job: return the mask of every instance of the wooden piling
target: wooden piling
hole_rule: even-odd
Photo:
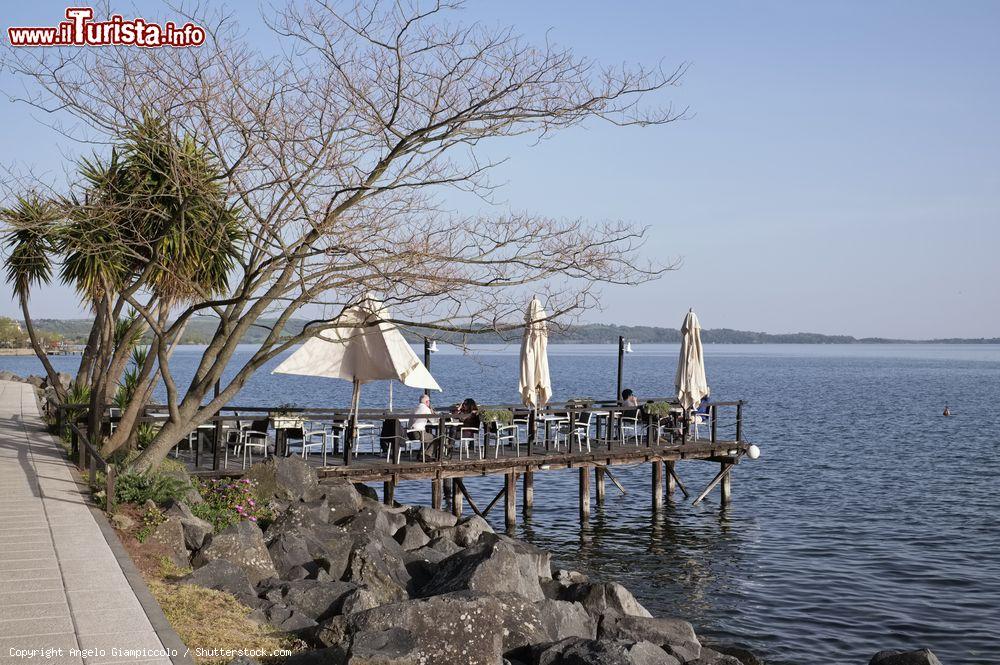
[[[395,482],[392,480],[386,480],[383,484],[383,503],[388,506],[392,506],[394,501],[394,496]]]
[[[452,498],[451,502],[453,515],[457,517],[461,517],[463,512],[463,497],[461,491],[457,489],[454,482],[451,483],[452,490],[451,494]]]
[[[525,516],[530,516],[533,506],[533,471],[525,471],[523,475],[523,502],[522,511]]]
[[[440,478],[436,478],[431,480],[431,506],[436,510],[441,510],[442,506],[443,492],[443,480]]]
[[[666,499],[671,500],[677,488],[675,477],[675,461],[666,461],[664,463],[666,468],[665,473],[665,485]]]
[[[585,521],[589,519],[591,510],[590,497],[590,476],[589,469],[582,465],[579,469],[579,507],[581,520]]]
[[[516,473],[509,472],[505,474],[505,495],[504,499],[505,507],[505,526],[508,531],[513,530],[516,524]]]
[[[652,507],[655,512],[661,508],[663,500],[663,463],[659,460],[652,461]]]
[[[728,505],[731,500],[731,472],[723,475],[720,485],[720,497],[722,505]],[[725,472],[731,465],[727,463],[722,463],[720,466],[720,471]]]
[[[603,506],[605,498],[605,469],[601,467],[595,467],[596,502],[598,506]]]

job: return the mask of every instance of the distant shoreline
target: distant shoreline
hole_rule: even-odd
[[[702,341],[706,344],[848,344],[1000,344],[1000,337],[977,338],[902,339],[879,337],[860,337],[802,332],[796,333],[769,333],[721,328],[702,330]],[[618,326],[603,324],[583,324],[561,328],[554,327],[550,332],[550,344],[617,344],[619,335],[633,344],[671,344],[681,341],[678,329],[650,326]],[[34,322],[38,332],[58,334],[70,344],[83,344],[90,330],[90,321],[86,319],[39,319]],[[217,322],[211,316],[190,321],[181,344],[186,345],[206,344],[214,333]],[[504,337],[494,332],[486,332],[464,337],[466,345],[509,343],[520,341],[520,335],[515,332]],[[463,337],[428,330],[425,335],[449,343],[462,345]],[[299,333],[306,321],[294,320],[285,325],[284,333],[289,336]],[[264,338],[264,330],[254,330],[243,339],[242,343],[258,343]],[[410,341],[419,342],[423,337],[424,330],[406,330],[405,335]]]

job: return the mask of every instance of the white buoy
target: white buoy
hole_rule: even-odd
[[[751,444],[747,450],[747,454],[750,459],[755,460],[759,458],[761,453],[760,449],[756,444]]]

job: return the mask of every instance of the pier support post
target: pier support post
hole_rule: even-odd
[[[460,518],[463,512],[463,496],[456,483],[452,480],[449,484],[451,487],[451,496],[452,498],[451,503],[453,515]]]
[[[579,507],[581,520],[585,521],[589,519],[591,511],[590,494],[590,470],[586,467],[582,465],[579,469]]]
[[[395,482],[392,480],[388,480],[383,482],[383,503],[388,506],[392,506],[394,501]]]
[[[665,461],[665,486],[666,496],[668,500],[671,500],[677,488],[675,477],[675,461]]]
[[[505,508],[505,526],[508,531],[512,531],[516,524],[516,481],[517,475],[513,472],[509,472],[505,474],[505,494],[504,498]]]
[[[728,505],[731,501],[731,473],[725,473],[722,478],[720,485],[720,497],[722,506]],[[731,465],[727,463],[722,463],[720,466],[720,472],[725,472]]]
[[[523,502],[522,511],[525,516],[530,516],[533,508],[533,471],[525,471],[523,477]]]
[[[599,507],[604,505],[605,497],[605,469],[598,467],[594,467],[595,475],[595,482],[596,502]]]
[[[652,461],[652,507],[654,511],[660,510],[663,500],[663,490],[664,486],[663,479],[663,463],[659,460]]]
[[[436,510],[441,510],[442,506],[443,492],[443,480],[439,478],[436,478],[431,480],[431,500],[432,508]]]

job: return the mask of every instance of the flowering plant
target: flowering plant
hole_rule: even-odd
[[[198,516],[211,522],[217,532],[241,520],[248,520],[256,523],[272,521],[274,513],[270,506],[263,504],[255,498],[256,481],[247,478],[238,479],[207,479],[199,481],[199,490],[205,502],[192,507],[192,511]]]

